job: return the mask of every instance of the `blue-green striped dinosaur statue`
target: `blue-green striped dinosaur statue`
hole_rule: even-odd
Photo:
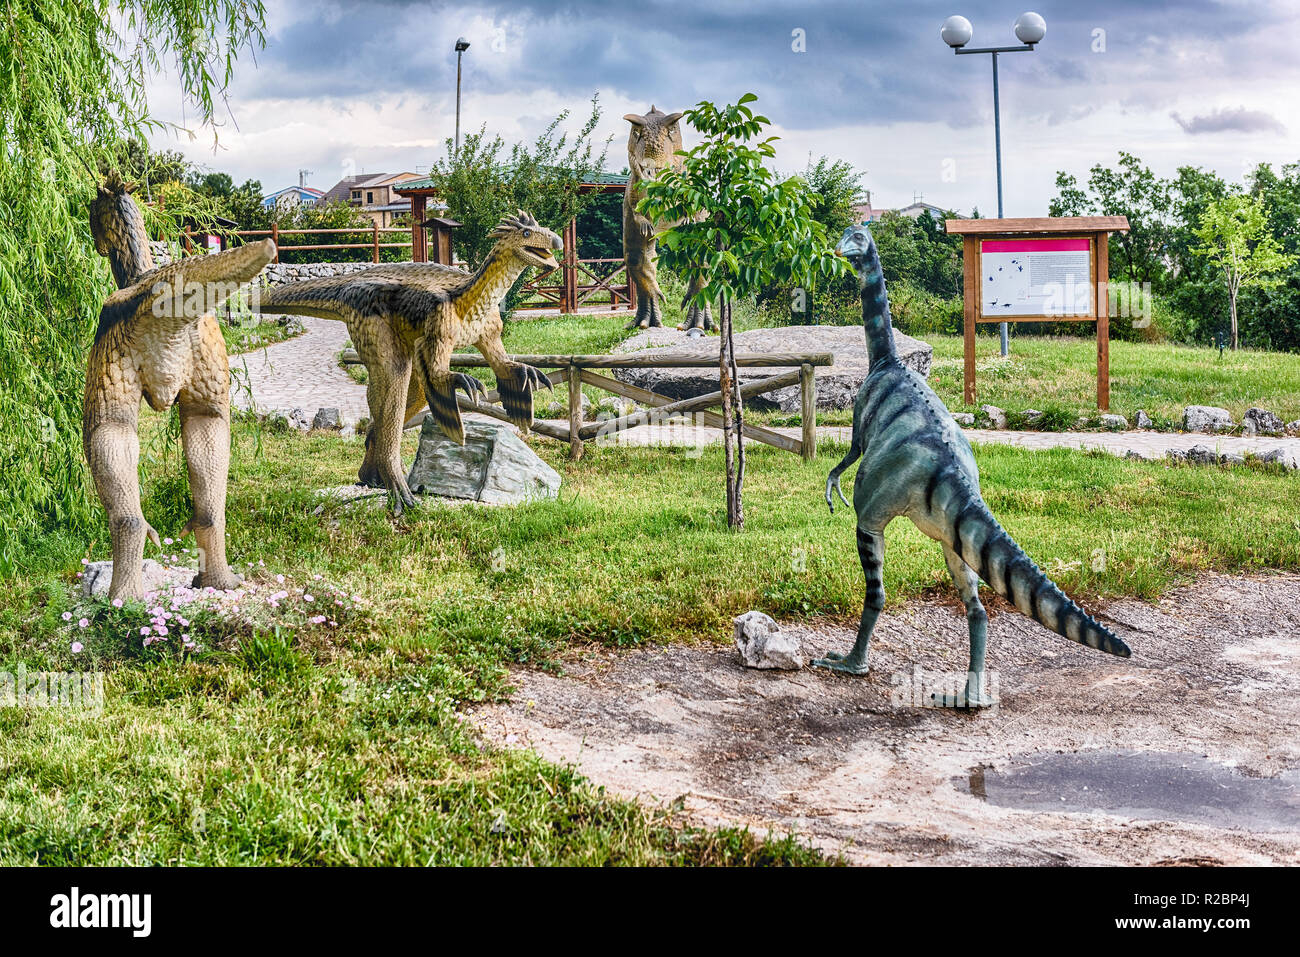
[[[895,517],[904,516],[942,545],[950,574],[966,607],[970,637],[970,659],[964,703],[970,708],[992,705],[984,683],[987,617],[978,592],[980,578],[1027,615],[1070,640],[1125,658],[1132,654],[1126,643],[1083,611],[1047,578],[996,521],[981,496],[976,462],[962,430],[922,376],[900,363],[896,354],[886,290],[877,248],[866,225],[847,228],[836,250],[851,261],[859,276],[870,369],[855,402],[851,448],[829,474],[825,498],[834,512],[833,491],[847,504],[840,487],[840,475],[860,457],[864,458],[855,478],[853,507],[857,515],[857,545],[866,581],[864,607],[855,645],[847,656],[831,652],[813,664],[859,676],[867,673],[870,637],[885,600],[882,572],[884,527]]]

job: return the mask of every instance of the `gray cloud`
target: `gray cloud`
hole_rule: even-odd
[[[1239,107],[1217,109],[1207,114],[1195,116],[1185,120],[1177,111],[1169,114],[1185,132],[1192,135],[1226,132],[1254,133],[1259,132],[1275,132],[1281,134],[1286,132],[1285,126],[1273,116],[1266,112]]]

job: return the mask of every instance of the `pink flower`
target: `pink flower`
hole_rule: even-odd
[[[71,645],[71,651],[74,653],[79,653],[83,650],[83,646],[81,642],[74,641]]]
[[[146,636],[146,644],[148,644],[147,636],[151,634],[150,628],[146,627],[141,627],[139,632],[141,636]]]
[[[175,542],[173,538],[168,537],[163,539],[163,543],[166,545],[171,545]]]
[[[321,580],[322,576],[320,574],[316,574],[312,577],[317,581]]]
[[[325,623],[326,619],[324,615],[316,615],[318,616],[313,616],[308,620],[314,624],[320,624]]]
[[[304,594],[303,599],[306,602],[310,603],[314,601],[313,595],[308,594]]]
[[[168,634],[168,630],[165,626],[157,625],[154,630],[156,631],[159,636],[165,636]]]
[[[84,565],[88,565],[90,561],[86,558],[82,558],[81,560],[81,564]]]
[[[278,574],[274,577],[277,583],[284,583],[286,577],[282,574]]]
[[[120,598],[116,598],[112,600],[112,604],[115,608],[119,608],[123,607],[123,600]]]
[[[68,611],[64,611],[61,616],[64,621],[70,621],[72,618],[72,613]]]
[[[90,622],[84,617],[79,620],[78,624],[80,628],[84,629],[88,627]]]

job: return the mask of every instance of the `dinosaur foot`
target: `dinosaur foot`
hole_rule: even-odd
[[[867,662],[856,659],[851,655],[844,655],[830,650],[824,657],[815,659],[810,663],[814,666],[857,676],[867,675],[869,671],[869,666]]]
[[[389,493],[391,506],[394,516],[400,516],[405,508],[418,506],[418,502],[409,487],[405,479],[399,472],[384,484]]]
[[[243,577],[228,568],[224,569],[211,569],[203,571],[197,574],[192,581],[191,588],[205,588],[210,587],[219,591],[237,589],[243,582]]]

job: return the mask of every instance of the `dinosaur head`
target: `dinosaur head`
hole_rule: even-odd
[[[848,259],[859,273],[864,273],[864,268],[870,259],[878,256],[875,243],[867,224],[849,226],[844,232],[836,248],[835,253]]]
[[[91,203],[89,213],[91,231],[96,250],[99,254],[108,258],[119,288],[130,284],[143,273],[154,268],[142,215],[131,195],[135,185],[124,181],[116,171],[109,171],[98,188],[96,197]]]
[[[531,215],[519,209],[516,215],[504,217],[490,235],[497,241],[495,249],[518,258],[527,266],[534,266],[544,269],[555,268],[558,264],[552,253],[563,248],[563,242],[560,236],[539,224]]]
[[[684,113],[680,112],[665,114],[652,105],[649,112],[643,115],[627,113],[624,117],[631,125],[628,147],[629,167],[640,178],[647,179],[655,177],[661,170],[675,162],[675,153],[682,148],[682,138],[678,122]]]

